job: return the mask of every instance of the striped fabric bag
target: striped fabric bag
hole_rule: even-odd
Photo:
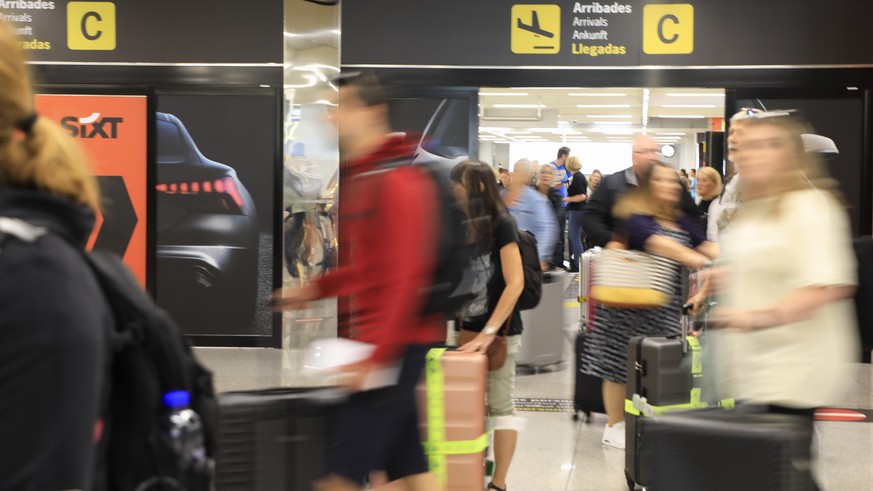
[[[595,303],[614,308],[653,308],[667,306],[675,290],[679,263],[661,256],[633,250],[624,250],[608,249],[601,252],[594,274],[591,295]]]

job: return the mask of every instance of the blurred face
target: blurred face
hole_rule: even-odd
[[[541,186],[553,186],[555,182],[555,176],[554,172],[550,166],[541,168],[537,177],[537,184]]]
[[[759,124],[751,126],[746,126],[737,140],[736,149],[734,153],[734,161],[742,175],[743,182],[761,189],[776,182],[790,170],[798,165],[800,156],[792,143],[787,129],[771,124]]]
[[[702,173],[698,176],[697,183],[697,191],[700,196],[707,199],[715,192],[716,184],[714,180],[710,178],[707,174]]]
[[[599,184],[602,178],[602,176],[598,173],[594,173],[596,174],[592,174],[588,181],[590,186],[595,189]]]
[[[742,134],[743,130],[744,123],[741,121],[737,121],[732,123],[728,135],[728,149],[729,157],[734,151]]]
[[[526,171],[513,171],[511,174],[510,184],[515,187],[522,186],[531,185],[534,175],[532,172]]]
[[[650,137],[640,137],[635,140],[633,147],[632,164],[634,171],[638,176],[642,176],[647,172],[649,168],[659,157],[657,144]]]
[[[502,183],[504,187],[508,187],[510,180],[510,174],[508,173],[502,173],[498,176],[501,183]]]
[[[680,193],[682,189],[679,183],[674,170],[661,166],[656,166],[652,173],[651,186],[652,197],[657,201],[670,204],[678,204],[680,197]]]
[[[468,193],[465,187],[461,184],[456,182],[452,182],[451,188],[455,198],[459,204],[463,206],[467,204],[468,198]]]
[[[337,98],[337,106],[331,111],[331,119],[336,126],[341,143],[348,144],[352,142],[360,135],[383,123],[384,106],[366,106],[359,98],[357,94],[357,88],[353,86],[340,86]]]

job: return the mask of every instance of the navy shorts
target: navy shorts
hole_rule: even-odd
[[[402,359],[402,368],[397,386],[354,394],[338,411],[329,440],[325,464],[325,475],[335,474],[362,485],[366,484],[370,471],[385,471],[391,481],[427,472],[429,468],[420,439],[419,422],[415,391],[423,371],[426,355],[431,346],[416,345],[408,347]]]

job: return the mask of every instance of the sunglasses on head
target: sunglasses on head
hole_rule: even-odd
[[[757,108],[747,108],[742,108],[729,119],[732,121],[740,121],[750,119],[759,119],[779,117],[789,117],[797,114],[797,110],[790,109],[788,110],[777,110],[769,111]]]

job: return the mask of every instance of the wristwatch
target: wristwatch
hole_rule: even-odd
[[[487,326],[483,329],[483,333],[487,335],[494,335],[498,332],[499,328],[497,327],[491,326]]]

